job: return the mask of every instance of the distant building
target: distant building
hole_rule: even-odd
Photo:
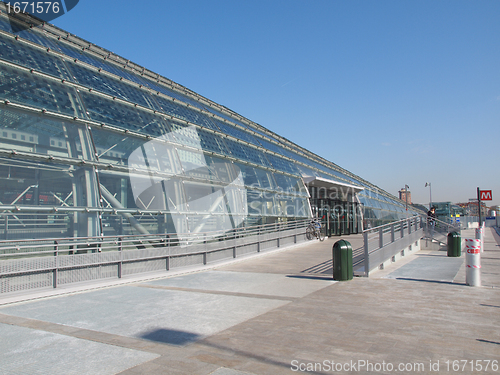
[[[412,204],[411,199],[411,193],[409,190],[405,190],[403,187],[399,192],[399,199],[403,201],[408,203],[409,205]]]
[[[465,209],[465,210],[469,216],[479,216],[478,206],[478,202],[476,201],[470,201],[472,202],[461,203],[457,203],[457,205]],[[486,206],[484,202],[481,202],[481,214],[483,217],[487,215],[489,210],[487,206]]]

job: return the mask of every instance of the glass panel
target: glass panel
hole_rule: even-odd
[[[22,72],[6,66],[2,66],[0,73],[0,95],[13,102],[29,105],[40,109],[44,108],[51,111],[82,118],[84,113],[75,92],[72,88],[30,73]]]
[[[320,175],[315,171],[302,165],[298,164],[296,164],[297,169],[298,169],[301,176],[301,177],[305,178],[310,177],[316,177]]]
[[[265,189],[277,189],[272,176],[272,173],[262,169],[240,163],[235,163],[241,170],[245,185],[251,187],[255,187]]]
[[[297,182],[296,183],[296,179],[293,180],[288,176],[277,173],[273,173],[274,177],[279,188],[283,191],[290,192],[294,191],[295,186]]]
[[[139,84],[143,84],[143,82],[132,74],[125,71],[111,64],[106,63],[104,60],[86,53],[67,44],[63,42],[59,42],[57,45],[59,50],[68,56],[86,63],[95,67],[100,68],[108,72],[125,78]]]
[[[49,48],[55,50],[59,51],[56,44],[49,39],[45,37],[40,33],[36,32],[32,30],[28,27],[17,22],[13,20],[9,21],[7,17],[0,15],[0,29],[18,35],[22,38],[29,40],[35,43]]]
[[[240,189],[233,186],[228,188],[223,186],[186,182],[185,181],[184,186],[188,202],[188,206],[191,213],[188,217],[190,231],[195,233],[211,231],[227,231],[239,226],[244,219],[246,213],[243,209],[242,198],[246,198],[246,193],[243,197],[244,189]]]
[[[204,106],[204,109],[212,113],[229,121],[233,123],[241,126],[246,129],[248,129],[248,126],[243,123],[242,122],[227,115],[213,108],[208,106]],[[214,121],[218,121],[220,120],[215,120],[214,118]]]
[[[248,146],[239,143],[229,139],[226,139],[225,142],[231,152],[232,156],[239,159],[248,161],[260,165],[267,167],[270,166],[263,152],[257,149],[254,149]]]
[[[260,184],[261,188],[266,189],[272,189],[274,190],[278,188],[275,183],[274,181],[272,172],[267,171],[259,168],[254,168],[256,174]]]
[[[142,173],[126,173],[106,171],[99,171],[100,186],[104,207],[117,209],[118,213],[103,215],[103,228],[105,234],[114,235],[141,234],[183,233],[187,232],[186,215],[180,211],[186,202],[182,184],[179,179],[173,178],[152,177]],[[119,211],[124,208],[154,211],[158,212],[143,212],[132,214]]]
[[[97,128],[92,128],[92,132],[94,141],[100,161],[107,164],[128,166],[132,170],[143,170],[147,171],[149,167],[154,171],[160,171],[166,173],[172,174],[180,170],[180,165],[175,154],[170,146],[164,141],[158,140],[148,141],[127,135],[123,135]],[[144,156],[144,152],[148,153],[153,146],[156,151],[148,162],[148,167]],[[150,144],[143,149],[142,145]],[[134,157],[130,156],[135,152]],[[141,156],[138,159],[137,155]]]
[[[89,116],[94,121],[111,125],[156,137],[169,133],[167,125],[161,117],[139,109],[88,93],[84,92],[81,94]]]
[[[152,89],[163,94],[181,101],[182,102],[190,104],[202,110],[206,110],[205,106],[204,106],[197,101],[186,96],[157,82],[154,82],[146,77],[142,77],[143,83]],[[167,101],[169,100],[164,99]]]
[[[195,148],[201,151],[201,143],[196,126],[190,126],[178,123],[174,121],[170,121],[169,124],[172,132],[168,134],[170,141],[174,143]]]
[[[223,197],[222,186],[199,183],[185,182],[184,186],[190,211],[196,213],[221,213],[225,212],[225,203]],[[203,198],[205,199],[198,199]]]
[[[200,144],[202,149],[208,151],[214,152],[220,154],[227,155],[231,155],[225,144],[223,140],[220,136],[201,129],[197,129],[197,132],[200,139]]]
[[[269,139],[276,140],[274,141],[279,142],[277,139],[269,135],[262,130],[261,130],[255,126],[249,125],[247,125],[248,128],[263,136],[264,138]]]
[[[40,116],[36,116],[26,113],[15,111],[0,109],[0,147],[8,150],[15,149],[19,151],[38,153],[65,157],[92,160],[93,156],[87,131],[84,126],[73,123],[57,121]]]
[[[3,36],[0,36],[0,58],[42,72],[64,79],[70,79],[71,77],[68,73],[62,61],[55,57],[49,54],[26,45],[26,44],[14,41]]]
[[[195,124],[214,130],[219,130],[214,124],[208,116],[202,113],[186,107],[175,103],[168,100],[160,97],[155,98],[160,105],[163,112],[170,115]]]
[[[255,216],[276,216],[278,209],[274,202],[274,194],[270,194],[269,192],[265,192],[251,189],[247,189],[247,194],[248,214]]]
[[[220,131],[226,134],[230,135],[234,137],[258,146],[261,146],[251,134],[239,129],[235,127],[224,123],[218,120],[214,119],[213,120],[215,123],[220,129]]]
[[[8,239],[60,237],[75,236],[89,236],[98,234],[98,217],[96,213],[77,212],[73,213],[60,213],[56,211],[47,213],[39,213],[35,212],[29,214],[22,211],[22,206],[81,207],[97,207],[98,200],[96,194],[95,175],[91,169],[82,167],[31,162],[9,158],[0,158],[0,205],[15,205],[21,207],[21,212],[3,215],[0,221],[0,226],[4,226],[0,232],[7,236],[6,226],[8,229]]]
[[[297,160],[297,161],[309,166],[313,166],[311,164],[311,160],[308,159],[300,154],[296,153],[293,153],[292,159]]]
[[[294,218],[298,218],[311,217],[308,203],[306,198],[300,198],[292,196],[282,195],[276,198],[277,206],[277,215],[284,216]]]
[[[205,159],[207,164],[207,168],[210,170],[212,174],[216,175],[219,181],[227,184],[229,183],[238,184],[243,186],[243,177],[241,174],[240,168],[236,165],[226,160],[219,158],[205,155]]]
[[[130,102],[135,103],[154,110],[159,110],[159,107],[154,103],[154,99],[145,91],[134,87],[128,84],[87,69],[71,62],[67,62],[68,65],[76,81],[82,85],[96,90],[122,99]]]
[[[271,142],[269,142],[261,138],[258,138],[259,142],[261,143],[264,148],[277,153],[281,155],[286,156],[293,159],[296,159],[294,154],[283,148]]]
[[[6,15],[2,14],[0,14],[0,29],[7,32],[12,33],[12,29],[9,21]]]
[[[295,165],[289,161],[285,159],[283,159],[274,155],[268,154],[266,154],[266,156],[271,163],[274,168],[280,171],[281,171],[293,174],[299,175],[299,171]]]
[[[256,172],[256,169],[251,166],[238,163],[237,165],[241,170],[245,185],[251,187],[261,187],[259,179]]]

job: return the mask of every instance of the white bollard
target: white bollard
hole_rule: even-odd
[[[479,238],[481,241],[481,253],[483,253],[484,249],[484,242],[485,228],[485,224],[483,223],[482,227],[480,229],[480,238]]]
[[[481,248],[480,252],[482,253],[483,251],[483,238],[484,230],[482,226],[478,228],[476,228],[475,233],[475,238],[479,240],[480,240],[480,244]]]
[[[466,285],[473,286],[481,286],[481,269],[480,254],[481,244],[479,239],[465,239],[466,253]]]

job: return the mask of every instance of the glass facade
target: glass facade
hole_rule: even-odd
[[[222,106],[146,69],[48,24],[30,28],[14,26],[25,22],[9,20],[0,2],[0,98],[0,238],[4,240],[35,238],[82,237],[101,235],[184,233],[222,231],[244,226],[310,218],[315,215],[331,218],[332,234],[355,233],[363,227],[373,226],[406,217],[404,204],[395,197],[353,174]],[[327,200],[303,181],[307,177],[327,179],[332,182],[330,195],[338,183],[356,186],[355,191]]]

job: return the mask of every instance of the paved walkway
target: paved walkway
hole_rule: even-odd
[[[466,287],[464,258],[447,258],[446,251],[426,250],[410,255],[367,278],[359,278],[346,282],[334,282],[331,278],[331,249],[337,238],[307,244],[218,267],[205,271],[5,305],[0,308],[0,374],[198,374],[202,375],[291,374],[304,370],[318,374],[341,373],[365,374],[380,373],[459,373],[500,374],[500,344],[500,237],[487,227],[482,264],[483,287]],[[462,231],[462,237],[474,237],[474,231]]]

